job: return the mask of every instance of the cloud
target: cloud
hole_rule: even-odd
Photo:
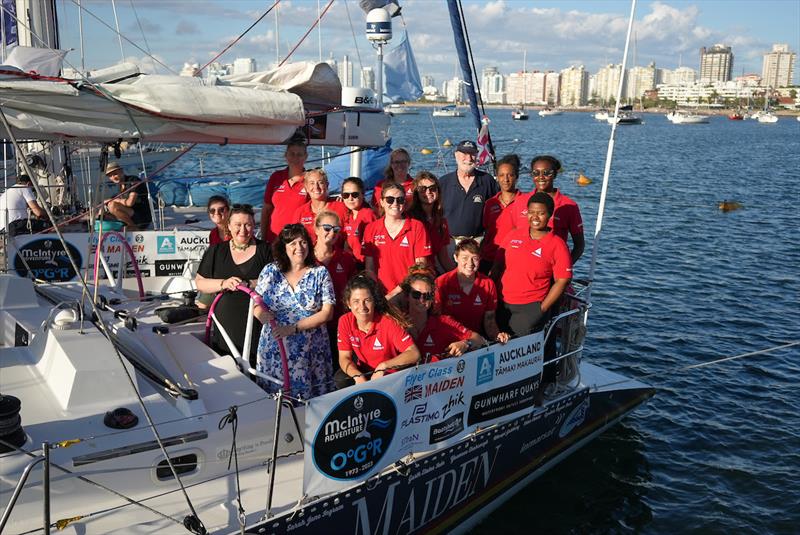
[[[194,22],[183,19],[178,21],[178,22],[175,28],[175,33],[178,35],[192,35],[199,34],[200,32],[199,28]]]

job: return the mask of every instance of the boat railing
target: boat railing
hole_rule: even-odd
[[[44,494],[43,498],[44,512],[44,533],[50,533],[49,510],[50,497],[49,492],[49,446],[45,443],[43,446],[45,453],[34,457],[25,467],[6,506],[0,519],[0,533],[3,533],[5,527],[9,520],[18,499],[22,492],[33,469],[40,463],[44,462],[43,473],[43,490]]]
[[[556,350],[552,358],[545,361],[543,366],[557,366],[556,379],[558,388],[567,388],[579,382],[579,366],[583,348],[583,342],[586,332],[584,318],[591,305],[583,298],[570,294],[563,300],[558,312],[548,323],[545,328],[544,347],[548,348],[548,343],[552,344],[551,337],[557,337],[554,344]]]

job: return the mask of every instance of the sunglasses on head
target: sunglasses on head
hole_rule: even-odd
[[[219,208],[209,208],[207,212],[211,215],[221,214],[220,215],[224,214],[228,211],[228,207],[223,207]]]
[[[356,191],[352,192],[345,192],[341,193],[342,200],[346,200],[351,198],[355,200],[359,198],[361,194],[360,192]]]
[[[400,206],[404,205],[406,200],[404,196],[395,197],[391,196],[384,196],[383,198],[386,202],[390,206],[394,204],[395,202]]]
[[[552,169],[533,169],[531,172],[532,177],[536,178],[541,177],[551,178],[556,175],[556,171]]]
[[[334,231],[332,232],[337,233],[341,231],[341,227],[339,226],[327,224],[322,224],[317,226],[321,228],[326,232],[329,232]]]
[[[424,193],[429,192],[433,193],[437,193],[439,190],[439,186],[435,184],[431,185],[420,185],[416,188],[419,192]]]
[[[434,294],[431,292],[421,292],[417,290],[410,290],[410,296],[414,299],[420,300],[429,301],[433,300]]]

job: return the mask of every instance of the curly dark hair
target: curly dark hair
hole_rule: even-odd
[[[410,209],[408,209],[408,213],[411,218],[418,220],[427,225],[427,217],[424,211],[420,193],[417,188],[422,180],[432,181],[439,191],[439,195],[432,207],[432,228],[437,231],[442,236],[445,230],[445,222],[440,181],[434,174],[428,171],[420,171],[414,179],[414,188],[413,197]]]
[[[305,240],[308,245],[308,250],[304,262],[304,266],[309,267],[314,266],[316,262],[311,244],[311,239],[305,227],[299,223],[287,224],[281,231],[273,243],[272,247],[274,260],[282,273],[287,273],[291,268],[291,264],[286,250],[286,246],[297,238],[301,238]]]
[[[420,281],[429,285],[432,292],[435,291],[435,274],[431,267],[426,264],[422,264],[418,263],[411,266],[408,271],[408,274],[400,284],[401,289],[405,295],[405,303],[407,307],[409,294],[412,290],[411,284]],[[429,311],[430,315],[439,315],[438,307],[434,301]]]
[[[362,271],[353,276],[348,282],[343,294],[343,304],[349,310],[349,302],[354,291],[359,289],[366,290],[373,300],[375,306],[374,310],[376,314],[384,314],[391,317],[404,328],[410,327],[410,323],[405,315],[394,306],[389,303],[379,282],[372,277],[368,272]]]
[[[520,157],[516,154],[511,153],[504,156],[498,160],[495,167],[497,168],[501,165],[510,165],[514,170],[516,176],[519,177],[519,173],[521,165],[521,161]]]
[[[551,196],[545,192],[539,191],[530,196],[527,203],[527,206],[536,203],[544,204],[547,207],[549,216],[552,216],[554,212],[554,202]]]

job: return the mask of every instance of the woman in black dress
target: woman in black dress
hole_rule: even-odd
[[[234,291],[238,285],[244,283],[253,289],[263,267],[272,261],[270,245],[254,238],[255,222],[253,208],[249,205],[233,205],[230,211],[228,227],[232,237],[230,241],[219,243],[208,248],[201,260],[195,280],[197,290],[206,293],[226,291],[215,307],[215,315],[239,350],[243,350],[250,296],[240,291]],[[262,325],[258,320],[254,320],[249,359],[252,366],[256,367],[256,352]],[[223,354],[231,353],[219,330],[215,329],[211,340],[213,349]]]

